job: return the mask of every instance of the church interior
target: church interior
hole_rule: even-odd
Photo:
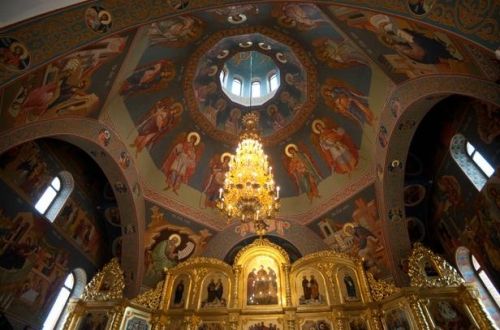
[[[58,329],[321,330],[500,329],[500,101],[500,3],[493,1],[383,0],[252,1],[150,0],[50,1],[25,0],[0,4],[0,329]],[[254,182],[240,179],[248,172]]]

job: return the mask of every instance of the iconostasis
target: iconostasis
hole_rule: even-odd
[[[166,271],[165,280],[159,282],[156,287],[130,300],[123,297],[123,274],[115,258],[87,285],[82,299],[75,299],[70,301],[65,329],[165,329],[210,330],[236,329],[247,330],[282,330],[295,329],[306,330],[349,329],[353,330],[398,329],[454,329],[460,325],[460,329],[493,329],[493,323],[484,311],[483,306],[477,298],[476,287],[465,283],[454,268],[441,258],[419,244],[414,249],[409,261],[409,272],[412,287],[399,288],[387,282],[375,280],[372,274],[365,271],[361,260],[334,251],[322,251],[304,256],[292,264],[285,250],[265,239],[257,239],[237,253],[233,266],[217,259],[200,257],[191,258]]]

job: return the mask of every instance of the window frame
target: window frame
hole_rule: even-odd
[[[253,99],[257,99],[261,97],[261,91],[262,85],[260,81],[261,80],[254,80],[253,82],[252,80],[251,86],[250,97]],[[256,96],[254,96],[254,86],[258,86],[258,95]]]
[[[269,76],[268,80],[269,84],[269,93],[276,91],[279,87],[278,74],[277,72],[272,72]],[[273,84],[272,82],[275,77],[276,81],[276,86],[273,90]]]
[[[241,79],[237,77],[233,77],[231,85],[231,93],[234,95],[242,97],[243,87],[243,83],[242,79]],[[239,85],[239,93],[234,93],[234,87],[236,84],[237,82]]]
[[[38,212],[51,222],[54,222],[60,212],[66,203],[68,199],[74,188],[74,181],[72,176],[70,172],[65,171],[61,171],[55,176],[51,180],[43,192],[34,204],[35,209]],[[49,203],[45,210],[42,213],[37,207],[38,203],[42,200],[43,196],[51,189],[57,192],[56,194]],[[57,177],[60,186],[58,191],[52,184]]]

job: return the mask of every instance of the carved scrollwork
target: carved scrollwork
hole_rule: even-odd
[[[262,239],[260,238],[254,241],[250,244],[241,249],[237,254],[234,260],[234,265],[238,265],[239,264],[239,260],[241,257],[243,255],[250,249],[261,246],[267,246],[276,249],[281,254],[289,265],[290,261],[288,253],[281,247],[280,246],[273,243],[266,239]]]
[[[426,248],[418,242],[414,247],[411,255],[409,259],[409,270],[408,274],[411,281],[411,286],[418,287],[433,287],[456,286],[462,285],[464,281],[457,271],[445,260],[441,257],[435,254],[430,250]]]
[[[345,259],[353,261],[355,265],[360,265],[362,264],[362,260],[360,258],[346,254],[347,253],[338,252],[331,250],[322,250],[324,251],[320,251],[309,254],[301,258],[295,262],[294,263],[292,269],[296,269],[300,267],[311,260],[316,259],[326,258],[328,257]]]
[[[152,310],[156,310],[160,308],[161,299],[164,285],[164,281],[160,281],[154,289],[147,290],[147,291],[139,295],[135,298],[130,301],[133,303],[145,307]]]
[[[396,287],[394,284],[386,282],[382,280],[376,280],[371,273],[367,272],[366,274],[368,281],[370,292],[374,301],[380,301],[387,297],[400,292],[400,288]]]
[[[91,300],[96,301],[103,301],[117,299],[121,299],[123,296],[123,290],[125,286],[123,272],[120,266],[117,258],[113,258],[110,262],[103,267],[86,286],[82,296],[82,300],[87,301]]]

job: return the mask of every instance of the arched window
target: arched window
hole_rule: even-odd
[[[455,255],[456,263],[459,270],[462,275],[467,282],[475,283],[478,289],[480,297],[488,313],[498,325],[500,322],[500,296],[496,288],[481,265],[475,257],[475,256],[471,254],[469,249],[463,246],[457,249]]]
[[[494,168],[488,162],[462,134],[456,134],[452,139],[450,145],[450,152],[452,157],[466,175],[477,189],[480,190],[484,187],[488,179],[494,172]]]
[[[243,95],[242,94],[242,83],[240,79],[234,78],[232,83],[231,90],[232,94],[239,96]]]
[[[278,80],[278,76],[276,72],[269,77],[269,84],[270,90],[271,92],[276,90],[277,89],[279,85]]]
[[[226,86],[227,78],[227,73],[225,69],[221,70],[219,78],[220,78],[221,85],[224,87]]]
[[[86,272],[82,269],[78,268],[68,274],[49,312],[43,325],[43,330],[62,329],[67,316],[66,307],[70,298],[79,298],[83,292],[84,287],[86,283]]]
[[[53,178],[41,196],[35,204],[36,210],[45,216],[49,221],[53,222],[66,202],[74,187],[74,182],[71,174],[67,171],[63,171]]]
[[[261,95],[261,85],[259,81],[253,81],[251,85],[251,97],[254,98],[259,98]]]

